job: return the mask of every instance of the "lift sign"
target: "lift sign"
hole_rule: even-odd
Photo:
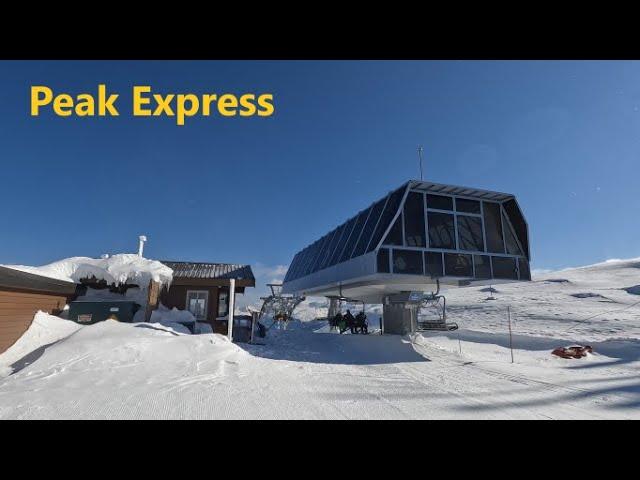
[[[132,87],[130,109],[131,115],[135,117],[173,117],[176,125],[183,126],[187,118],[196,116],[207,117],[213,115],[221,117],[269,117],[275,113],[274,96],[270,93],[206,93],[202,94],[186,93],[157,93],[148,85],[137,85]],[[59,93],[44,85],[31,85],[31,116],[38,117],[42,110],[50,110],[59,117],[116,117],[120,115],[119,94],[108,91],[106,85],[100,84],[95,93],[84,92],[74,95],[67,93]]]
[[[423,294],[422,292],[411,292],[410,296],[409,297],[409,301],[416,302],[418,302],[422,300],[424,295]]]

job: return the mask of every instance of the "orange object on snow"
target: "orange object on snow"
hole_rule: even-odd
[[[570,347],[563,347],[557,348],[551,352],[554,355],[558,356],[562,358],[571,359],[569,358],[578,359],[584,357],[589,353],[593,352],[592,346],[572,346]]]

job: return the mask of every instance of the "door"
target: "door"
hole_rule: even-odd
[[[206,321],[207,319],[209,292],[205,290],[206,291],[202,291],[188,290],[187,295],[186,302],[187,310],[193,314],[197,321]]]
[[[223,317],[227,315],[229,311],[228,300],[228,291],[221,289],[219,290],[218,305],[218,317]]]

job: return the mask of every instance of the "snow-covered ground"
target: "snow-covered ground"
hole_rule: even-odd
[[[437,332],[409,337],[370,335],[339,335],[328,331],[324,322],[310,320],[323,314],[322,300],[310,299],[299,308],[299,315],[309,321],[292,323],[286,331],[271,329],[263,345],[235,345],[216,334],[186,335],[159,324],[121,324],[111,321],[79,327],[59,341],[41,340],[49,346],[38,348],[24,360],[15,358],[39,343],[35,340],[17,354],[11,350],[0,356],[0,369],[7,366],[7,353],[15,374],[0,379],[0,418],[599,418],[640,418],[640,259],[612,262],[547,274],[530,283],[497,285],[491,301],[486,286],[447,291],[449,319],[462,327],[458,332]],[[575,343],[592,345],[595,353],[581,360],[562,360],[549,354],[553,348]],[[514,360],[511,364],[507,318],[507,305],[512,313]],[[371,326],[377,326],[374,307],[370,314]]]

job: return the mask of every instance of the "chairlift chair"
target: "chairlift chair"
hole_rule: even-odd
[[[293,316],[293,312],[300,303],[305,300],[306,297],[294,295],[286,295],[282,293],[282,284],[266,284],[271,290],[271,295],[261,298],[263,302],[258,318],[259,320],[269,313],[273,319],[273,322],[266,330],[270,329],[273,325],[277,324],[286,326],[288,322]]]
[[[338,314],[343,317],[343,310],[351,310],[349,309],[345,309],[346,304],[361,304],[362,308],[360,312],[354,316],[357,318],[360,314],[364,315],[364,325],[355,324],[355,333],[359,329],[362,334],[368,333],[368,328],[366,319],[365,306],[365,301],[353,299],[341,295],[339,296],[328,296],[327,299],[337,301],[337,312],[334,316],[330,311],[327,320],[331,329],[340,328],[342,334],[346,330],[346,326],[340,327],[335,321],[335,317]]]
[[[456,322],[447,323],[446,301],[446,297],[439,294],[440,290],[440,284],[437,279],[437,291],[423,297],[417,307],[416,312],[416,331],[453,331],[459,328]],[[425,320],[420,318],[421,314],[425,310],[430,313],[432,318]]]

